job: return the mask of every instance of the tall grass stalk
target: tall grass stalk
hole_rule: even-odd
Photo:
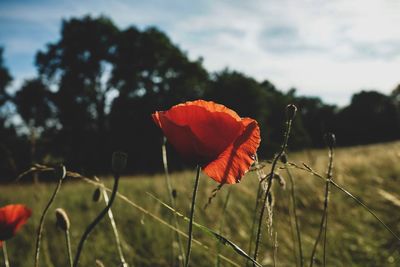
[[[192,244],[193,232],[193,221],[195,209],[196,196],[197,194],[199,182],[200,172],[200,167],[198,164],[197,168],[195,182],[193,192],[191,208],[189,225],[188,236],[187,250],[186,257],[185,267],[188,267],[190,263],[191,248]]]
[[[63,181],[66,176],[66,171],[65,166],[61,165],[55,168],[54,167],[54,172],[57,179],[58,177],[58,182],[56,187],[54,191],[41,216],[39,226],[37,231],[35,260],[34,261],[34,266],[37,267],[39,266],[40,250],[41,241],[43,232],[45,219],[49,209],[54,201],[56,196],[58,193],[61,187]]]
[[[389,226],[384,223],[382,219],[381,219],[365,204],[357,197],[351,193],[346,189],[331,179],[330,182],[334,187],[338,189],[352,199],[369,213],[398,241],[400,242],[400,237],[395,233],[393,231]],[[304,162],[303,164],[304,168],[292,162],[288,163],[295,168],[300,170],[305,171],[320,179],[326,180],[326,178],[325,178],[306,164]]]
[[[333,159],[334,154],[333,149],[335,142],[335,136],[330,133],[325,135],[326,142],[329,148],[329,161],[327,173],[325,190],[324,207],[323,215],[321,220],[320,229],[312,251],[310,262],[310,267],[312,267],[314,262],[315,253],[323,230],[324,230],[324,234],[323,255],[323,266],[326,266],[326,236],[327,232],[328,214],[328,207],[329,201],[330,187],[332,179]]]
[[[228,204],[230,197],[232,187],[229,187],[223,206],[221,214],[221,217],[219,225],[219,234],[221,234],[222,236],[224,221]],[[220,267],[220,257],[219,255],[221,251],[221,242],[218,242],[217,245],[217,254],[216,267]]]
[[[297,206],[295,194],[295,183],[292,175],[289,169],[286,165],[288,161],[284,161],[286,171],[290,181],[290,196],[292,203],[292,209],[295,223],[297,240],[299,253],[300,261],[300,266],[303,267],[304,265],[303,249],[302,248],[301,234],[298,217],[297,214]]]
[[[256,153],[255,158],[256,172],[259,180],[257,192],[256,201],[254,210],[253,215],[252,224],[250,232],[248,254],[251,255],[253,242],[255,226],[256,226],[257,214],[258,209],[261,201],[262,191],[262,182],[264,178],[265,180],[265,174],[263,169],[259,165],[258,155]],[[247,259],[246,264],[246,266],[250,266],[250,263]]]
[[[172,188],[171,181],[169,173],[168,162],[166,146],[166,139],[164,136],[163,140],[162,149],[162,157],[165,176],[165,179],[167,187],[170,204],[173,209],[176,209],[176,202],[172,194],[173,189]],[[182,266],[185,262],[185,255],[183,247],[182,240],[179,234],[175,231],[176,238],[179,248],[180,255],[180,259],[182,263]],[[180,229],[179,225],[177,217],[178,216],[174,213],[173,215],[175,228]]]
[[[112,209],[110,208],[107,213],[112,227],[117,248],[121,263],[121,267],[128,267],[128,265],[126,261],[123,253],[120,239],[116,224],[113,214]],[[109,203],[109,197],[105,189],[103,188],[101,188],[102,193],[104,201],[106,205],[106,207]]]
[[[77,267],[79,263],[79,259],[85,242],[89,235],[95,227],[103,218],[111,207],[115,199],[116,194],[118,189],[119,179],[119,174],[115,174],[114,177],[114,184],[111,196],[107,206],[102,210],[94,220],[88,226],[82,236],[80,240],[78,245],[77,252],[74,259],[73,267]]]
[[[120,176],[120,172],[125,168],[127,160],[127,154],[120,152],[114,152],[112,158],[112,167],[114,175],[114,183],[111,195],[107,205],[98,215],[93,222],[89,224],[82,236],[78,245],[77,252],[74,259],[73,267],[77,267],[79,263],[79,259],[85,242],[89,235],[95,227],[104,217],[107,214],[113,203],[117,194]]]
[[[4,266],[6,267],[10,267],[8,255],[7,250],[6,242],[4,241],[3,240],[2,247],[3,254],[4,260]]]
[[[293,105],[287,105],[287,115],[286,128],[284,134],[284,139],[282,144],[281,149],[274,159],[272,163],[271,170],[269,174],[266,179],[268,184],[265,192],[258,222],[258,226],[255,244],[255,249],[253,259],[257,261],[259,245],[261,239],[262,231],[262,224],[265,210],[267,206],[268,202],[268,198],[272,184],[272,180],[275,174],[275,169],[278,161],[285,151],[287,146],[288,141],[292,122],[294,118],[297,108]]]

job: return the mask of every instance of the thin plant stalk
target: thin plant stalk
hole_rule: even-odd
[[[357,197],[351,193],[346,189],[332,180],[330,180],[330,182],[334,187],[338,189],[351,198],[358,204],[374,217],[394,238],[398,241],[400,241],[400,236],[393,232],[389,226],[385,223],[365,204]],[[313,175],[319,178],[320,179],[327,180],[324,177],[315,171],[310,167],[307,165],[303,163],[304,167],[304,168],[299,166],[292,162],[289,164],[297,169],[308,172]]]
[[[39,226],[37,232],[35,260],[34,262],[34,266],[37,267],[39,266],[40,250],[41,241],[44,227],[44,222],[49,209],[54,201],[56,196],[61,188],[62,182],[65,177],[65,167],[60,167],[63,168],[64,174],[60,176],[56,187],[52,195],[43,212],[41,216]]]
[[[7,250],[6,242],[4,241],[3,240],[2,247],[3,254],[4,260],[4,266],[6,267],[10,267],[8,255]]]
[[[171,180],[169,174],[168,162],[166,146],[166,139],[164,136],[162,147],[162,157],[165,176],[165,179],[167,187],[170,204],[173,209],[176,209],[176,202],[172,194],[173,188],[172,190]],[[175,231],[175,233],[178,244],[181,257],[182,265],[185,263],[185,254],[184,252],[182,240],[179,234]],[[173,216],[174,218],[174,225],[176,229],[179,229],[179,225],[177,216],[174,212]]]
[[[66,231],[65,229],[65,234],[67,250],[69,263],[70,267],[74,266],[73,265],[72,256],[71,248],[70,233],[68,229]]]
[[[251,233],[249,241],[249,245],[248,254],[251,255],[253,242],[254,234],[255,234],[254,231],[256,224],[257,217],[257,213],[261,199],[262,193],[262,179],[266,178],[265,177],[265,175],[263,169],[257,169],[257,171],[256,172],[260,182],[258,184],[257,194],[255,208],[254,208],[252,224],[251,231]],[[259,161],[258,160],[258,156],[256,153],[255,158],[255,162],[258,166]],[[248,267],[250,262],[247,259],[246,264]]]
[[[232,187],[229,187],[228,192],[227,192],[223,207],[220,222],[219,229],[219,233],[222,234],[223,230],[224,219],[226,212],[226,211],[230,197]],[[216,267],[220,267],[220,255],[219,257],[221,250],[221,242],[218,242],[217,247],[217,256]]]
[[[333,145],[329,145],[329,162],[326,180],[325,193],[324,206],[324,210],[320,226],[320,229],[312,251],[310,262],[310,267],[312,267],[314,262],[314,258],[318,244],[320,238],[323,230],[324,230],[324,234],[323,255],[323,266],[326,266],[326,238],[327,228],[328,210],[329,198],[331,181],[332,181],[333,158]]]
[[[277,263],[277,259],[278,247],[278,234],[276,231],[275,234],[273,249],[273,266],[276,267]]]
[[[119,180],[120,176],[119,173],[115,173],[117,174],[114,174],[114,184],[111,196],[107,206],[101,211],[91,224],[89,224],[81,238],[79,243],[78,246],[77,252],[74,259],[73,266],[73,267],[77,267],[79,262],[80,255],[82,251],[85,242],[89,235],[95,227],[104,217],[107,213],[108,211],[111,207],[115,199],[118,189]]]
[[[290,191],[293,209],[294,221],[295,219],[296,232],[297,240],[299,248],[300,262],[300,266],[303,267],[304,265],[304,260],[302,246],[301,235],[298,218],[297,213],[297,205],[295,195],[295,183],[292,175],[289,169],[290,168],[285,168],[287,172],[290,182]]]
[[[192,199],[191,209],[189,225],[188,236],[187,250],[186,257],[185,267],[188,267],[190,263],[191,248],[193,235],[193,221],[195,209],[195,204],[198,187],[199,184],[200,170],[201,169],[199,165],[197,167],[197,171],[195,181]]]
[[[268,183],[267,188],[265,192],[258,222],[258,227],[255,244],[255,249],[253,258],[256,262],[257,260],[259,247],[260,239],[261,241],[262,228],[262,224],[265,210],[267,206],[268,202],[268,198],[272,184],[272,180],[274,176],[275,170],[278,160],[283,154],[286,149],[290,132],[293,117],[288,117],[286,124],[286,129],[284,135],[284,139],[283,143],[279,152],[275,157],[272,163],[271,171],[267,177],[267,181]]]
[[[112,227],[115,239],[116,244],[122,267],[127,267],[128,265],[124,257],[120,240],[118,231],[117,229],[115,220],[113,214],[111,207],[108,211],[108,216],[110,220],[110,223]],[[101,188],[102,193],[105,204],[108,205],[109,203],[109,197],[105,189],[103,188]]]
[[[332,175],[333,167],[333,160],[334,154],[333,145],[329,146],[329,164],[328,166],[327,177],[329,181],[329,186],[332,179],[333,173]],[[322,266],[326,266],[326,247],[327,235],[328,219],[329,211],[329,207],[327,207],[326,217],[325,222],[324,241],[323,250],[323,261],[324,265]],[[328,201],[330,192],[329,187],[328,189]]]

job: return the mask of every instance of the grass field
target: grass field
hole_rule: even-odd
[[[163,174],[153,176],[126,177],[122,179],[119,192],[145,210],[141,210],[118,197],[112,208],[121,238],[125,257],[130,266],[177,266],[176,256],[178,251],[174,233],[167,225],[154,218],[155,216],[172,225],[172,213],[146,193],[150,193],[169,203]],[[396,233],[400,236],[400,142],[386,144],[337,149],[334,162],[334,180],[361,199]],[[329,209],[327,240],[327,266],[400,266],[400,246],[393,236],[368,213],[353,200],[337,189],[332,188]],[[203,207],[212,191],[217,185],[213,180],[202,174],[201,178],[195,221],[217,231],[221,228],[223,235],[247,251],[257,192],[258,180],[255,172],[250,172],[243,179],[241,183],[233,186],[224,186],[207,209]],[[41,258],[41,266],[68,266],[63,233],[55,227],[54,209],[63,207],[69,215],[71,222],[72,249],[74,253],[80,237],[85,227],[104,206],[104,202],[92,202],[94,186],[72,178],[64,184],[46,219]],[[33,266],[35,235],[41,213],[56,184],[0,185],[0,204],[25,203],[33,210],[33,217],[17,236],[7,242],[11,266]],[[318,232],[323,208],[324,182],[306,172],[293,169],[292,173],[296,182],[297,211],[299,216],[305,260],[305,267],[309,265],[311,250]],[[289,190],[274,183],[273,187],[275,203],[273,218],[273,239],[269,236],[265,227],[259,261],[265,266],[273,266],[273,240],[277,232],[277,245],[276,266],[296,266],[295,247],[291,225]],[[106,216],[89,238],[83,251],[81,266],[95,266],[95,260],[99,259],[107,266],[118,266],[119,259],[109,220]],[[192,266],[216,266],[217,240],[195,228],[193,237],[204,245],[193,244]],[[188,216],[195,170],[171,174],[173,186],[177,191],[177,209]],[[289,161],[299,164],[303,162],[325,176],[328,159],[326,150],[312,150],[289,154]],[[246,266],[245,260],[226,246],[221,246],[221,254],[239,266]],[[226,212],[223,216],[223,205],[229,189],[231,193]],[[179,219],[180,229],[187,233],[187,222]],[[219,266],[236,266],[222,258]],[[280,169],[280,174],[288,182],[286,171]],[[321,244],[316,257],[321,260]],[[104,179],[107,185],[111,188],[111,179]],[[266,173],[271,165],[266,164]],[[183,236],[184,246],[187,240]]]

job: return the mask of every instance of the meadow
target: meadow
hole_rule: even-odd
[[[175,234],[172,213],[151,195],[169,204],[169,200],[164,174],[150,176],[121,177],[119,192],[124,198],[118,197],[112,207],[122,246],[122,251],[129,266],[180,266],[177,257],[179,252]],[[395,233],[400,233],[400,183],[400,142],[335,149],[333,180],[355,195],[377,214]],[[399,243],[375,218],[353,200],[332,186],[330,197],[326,249],[328,266],[400,266]],[[195,218],[196,222],[222,234],[244,250],[248,251],[259,180],[255,171],[250,171],[239,184],[223,186],[207,209],[203,209],[212,191],[218,184],[205,175],[201,174]],[[41,255],[41,266],[68,266],[64,235],[56,226],[54,210],[60,207],[65,209],[71,222],[71,241],[73,254],[85,227],[105,205],[103,201],[94,202],[91,197],[97,187],[80,179],[67,177],[48,214],[43,235]],[[272,190],[274,196],[273,229],[268,231],[265,226],[258,261],[264,266],[274,266],[274,259],[276,266],[298,266],[298,253],[294,231],[294,221],[290,198],[289,181],[286,170],[280,167],[278,171],[286,182],[286,187],[274,181]],[[11,266],[33,266],[36,231],[42,211],[54,190],[55,184],[49,183],[30,184],[19,183],[0,186],[0,200],[1,204],[24,203],[32,209],[33,215],[25,227],[7,245]],[[297,214],[299,219],[305,266],[309,265],[311,251],[318,233],[323,207],[325,182],[308,172],[291,167],[290,170],[296,185]],[[193,266],[246,266],[246,259],[201,230],[194,228],[194,242],[191,261]],[[97,259],[107,266],[119,266],[120,262],[116,245],[109,218],[105,217],[89,237],[82,253],[81,266],[94,266]],[[195,171],[171,172],[171,183],[176,192],[177,210],[188,217]],[[328,163],[328,153],[326,149],[318,150],[307,150],[288,154],[289,161],[301,166],[303,162],[325,177]],[[182,240],[186,245],[187,221],[178,217]],[[315,266],[321,266],[322,249],[321,242],[317,252]],[[100,177],[107,187],[113,186],[110,177]],[[263,165],[267,173],[270,168],[270,163],[266,160]],[[218,250],[222,256],[217,260]],[[225,201],[230,191],[229,201]]]

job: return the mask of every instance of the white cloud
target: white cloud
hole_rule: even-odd
[[[123,0],[110,2],[105,0],[76,2],[62,1],[52,2],[43,0],[47,4],[25,6],[15,5],[6,10],[0,11],[0,18],[18,20],[43,25],[43,30],[49,31],[49,40],[42,40],[43,44],[57,40],[58,36],[60,19],[89,13],[95,15],[104,14],[111,17],[121,28],[133,24],[141,28],[151,25],[155,25],[166,31],[173,41],[189,54],[191,58],[203,57],[206,68],[212,71],[220,70],[226,66],[243,72],[260,80],[268,79],[281,89],[298,88],[299,93],[321,96],[326,101],[344,104],[350,99],[351,94],[364,88],[378,89],[387,93],[400,81],[398,70],[400,63],[400,20],[398,13],[400,2],[387,0],[353,0],[317,1],[311,0],[293,1],[289,0],[271,1],[210,0],[196,1],[177,0],[173,1],[152,0],[144,2]],[[13,50],[27,52],[28,46],[15,44]]]

